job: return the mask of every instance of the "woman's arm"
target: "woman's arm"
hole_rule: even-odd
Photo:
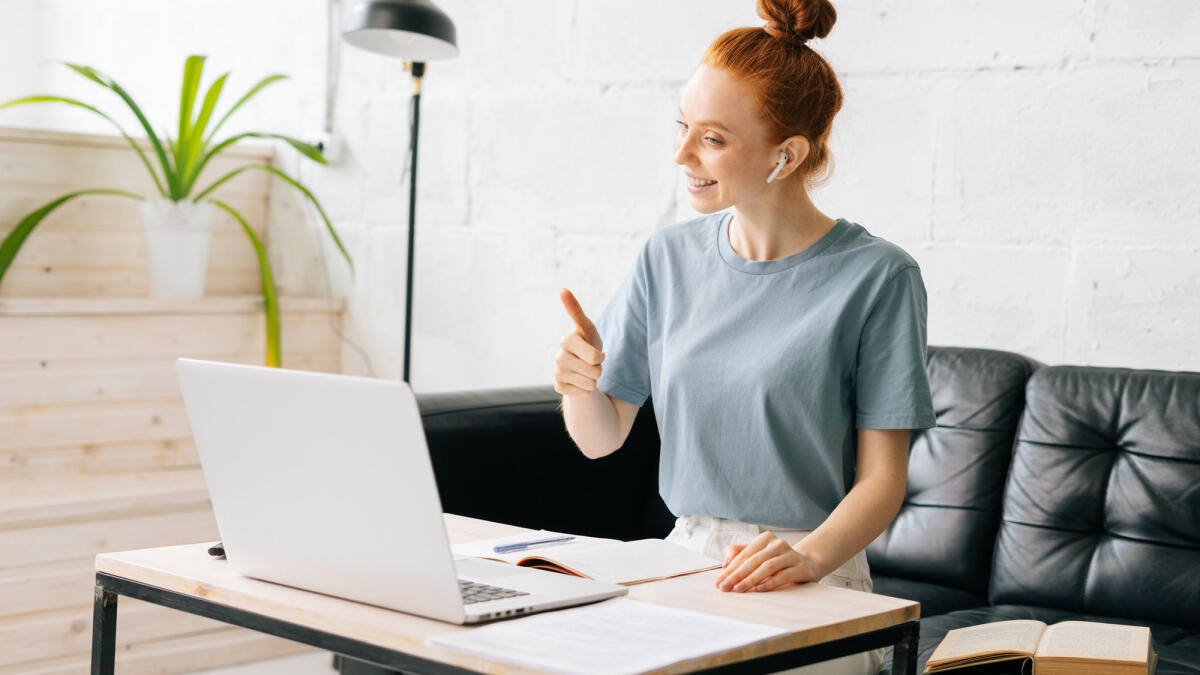
[[[807,581],[816,581],[838,568],[882,533],[897,515],[906,491],[910,429],[886,430],[859,429],[856,476],[853,487],[821,525],[793,547],[769,532],[765,532],[744,547],[730,547],[727,551],[727,564],[715,583],[722,590],[747,591],[752,590],[765,591]]]

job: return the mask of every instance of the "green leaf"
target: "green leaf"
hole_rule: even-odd
[[[128,93],[112,78],[90,67],[70,63],[62,62],[72,69],[91,80],[115,92],[130,108],[141,124],[153,146],[162,165],[164,176],[167,186],[167,198],[177,200],[187,195],[180,195],[177,174],[172,166],[162,145],[140,108]]]
[[[282,135],[257,132],[246,132],[231,137],[223,141],[202,157],[191,178],[193,184],[197,180],[202,170],[209,160],[215,157],[224,149],[232,145],[242,138],[252,137],[261,138],[277,138],[285,141],[305,156],[323,165],[329,164],[321,151],[313,145]],[[190,192],[191,185],[190,183],[188,187]]]
[[[243,104],[259,91],[263,88],[279,80],[287,79],[288,76],[281,74],[274,74],[265,78],[260,81],[253,87],[226,112],[213,129],[208,138],[210,141],[216,134],[219,129],[230,116]]]
[[[188,172],[186,156],[192,133],[192,115],[196,94],[202,75],[205,56],[190,55],[185,61],[181,90],[180,100],[178,140],[173,153],[176,167],[182,183]]]
[[[181,91],[181,98],[179,114],[179,128],[178,137],[182,145],[188,137],[192,116],[192,111],[196,93],[202,74],[205,57],[191,54],[185,61]]]
[[[253,164],[237,168],[219,179],[194,198],[197,202],[222,184],[243,172],[250,170],[261,170],[269,172],[281,178],[303,193],[315,207],[323,220],[333,240],[345,258],[353,274],[354,271],[353,262],[324,210],[316,199],[308,189],[279,169],[268,165]]]
[[[104,194],[127,197],[139,200],[145,200],[143,196],[124,191],[107,189],[90,189],[71,193],[58,198],[46,204],[24,217],[12,231],[8,233],[0,244],[0,282],[25,241],[36,227],[52,212],[66,202],[77,197],[90,194]]]
[[[259,265],[266,321],[266,367],[281,367],[281,345],[280,313],[276,288],[265,247],[259,238],[241,215],[230,206],[216,199],[206,200],[223,209],[236,219],[250,239],[256,255]]]
[[[183,159],[182,164],[183,185],[185,194],[190,191],[199,172],[199,167],[193,168],[198,157],[202,154],[207,142],[204,138],[204,133],[229,73],[226,73],[212,83],[207,92],[200,112],[192,128],[187,143],[182,150]]]
[[[101,116],[113,124],[128,142],[140,158],[153,179],[160,194],[165,197],[167,194],[158,175],[139,146],[114,119],[98,109],[90,105],[77,100],[61,97],[40,95],[17,99],[0,104],[0,109],[11,106],[30,103],[59,102],[87,109]]]

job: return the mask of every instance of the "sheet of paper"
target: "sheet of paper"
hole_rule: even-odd
[[[461,543],[451,546],[454,556],[485,557],[500,560],[514,564],[524,557],[543,553],[553,555],[561,551],[588,547],[600,544],[616,544],[621,542],[615,539],[596,538],[544,530],[539,530],[535,532],[510,535],[503,537]],[[574,540],[565,543],[539,546],[510,553],[498,554],[493,551],[493,546],[548,538],[556,536],[575,536]]]
[[[598,603],[490,624],[483,627],[428,639],[429,644],[509,663],[570,675],[609,675],[641,673],[685,660],[730,649],[788,633],[787,629],[736,620],[689,610],[666,607],[624,598],[615,598]]]

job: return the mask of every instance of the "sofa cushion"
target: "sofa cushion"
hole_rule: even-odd
[[[652,405],[644,405],[622,450],[597,460],[588,459],[579,450],[566,431],[560,407],[561,396],[550,386],[421,394],[417,397],[444,512],[531,527],[628,540],[666,535],[675,521],[658,494],[657,471],[659,442]]]
[[[1200,671],[1200,632],[1160,623],[1089,614],[1080,614],[1068,611],[1029,605],[999,605],[958,611],[921,620],[918,654],[918,672],[922,671],[933,652],[949,630],[991,622],[1016,619],[1035,619],[1050,624],[1072,620],[1146,626],[1150,628],[1154,649],[1159,655],[1157,675],[1197,675]],[[882,675],[891,675],[891,648],[886,653]]]
[[[915,600],[921,603],[920,613],[922,617],[946,613],[958,610],[987,605],[986,598],[957,589],[937,584],[893,577],[879,576],[872,574],[873,593],[894,597]]]
[[[1023,404],[1026,380],[1041,363],[1017,354],[987,349],[929,346],[927,353],[927,368],[938,426],[913,433],[909,463],[908,489],[900,512],[889,528],[867,547],[871,573],[940,585],[960,590],[969,595],[985,598],[1005,476],[1010,462],[1012,445]],[[923,616],[929,615],[935,606],[922,607]]]
[[[1027,385],[1027,406],[1020,425],[1012,467],[1007,484],[989,597],[991,604],[1034,604],[1077,612],[1159,622],[1200,631],[1200,373],[1071,366],[1054,366],[1037,370]]]

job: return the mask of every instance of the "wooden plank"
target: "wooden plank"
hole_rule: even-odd
[[[0,617],[18,615],[79,605],[92,595],[94,588],[94,558],[80,558],[29,566],[0,568],[0,596],[5,600],[0,605]]]
[[[24,143],[106,148],[129,149],[128,142],[118,134],[91,134],[56,130],[34,129],[4,126],[0,126],[0,142],[9,143]],[[275,145],[268,142],[249,138],[243,143],[239,143],[222,153],[231,157],[259,161],[268,161],[273,157]],[[135,132],[134,138],[145,151],[153,151],[148,139],[138,138]]]
[[[187,542],[219,540],[219,534],[210,508],[206,507],[182,511],[166,512],[93,521],[4,530],[0,530],[0,558],[6,567],[19,567],[91,556],[110,550],[163,546]]]
[[[39,229],[27,239],[12,263],[25,268],[37,268],[44,271],[60,264],[74,267],[87,266],[95,268],[111,267],[144,269],[146,260],[144,243],[141,232],[83,231],[63,231],[48,229],[44,231]],[[258,263],[250,239],[239,229],[214,233],[209,242],[208,276],[224,274],[228,270],[247,269],[258,270]]]
[[[0,370],[0,408],[75,403],[95,403],[122,400],[140,400],[179,397],[179,390],[174,357],[159,357],[112,360],[75,360],[68,366],[56,361],[34,367],[26,366]],[[338,372],[338,355],[331,350],[306,353],[287,352],[288,368],[323,372]],[[222,361],[262,366],[263,360],[259,354],[243,354],[222,359]]]
[[[58,207],[37,226],[36,233],[52,230],[108,230],[141,234],[142,226],[139,202],[131,199],[104,195],[88,195],[71,200]],[[30,212],[70,192],[88,187],[75,185],[39,186],[18,186],[0,183],[0,232],[6,232]],[[264,192],[222,194],[221,199],[241,213],[258,235],[265,231],[269,210],[268,194]],[[223,211],[219,211],[213,221],[214,232],[242,232],[240,225]]]
[[[78,604],[74,607],[0,618],[0,666],[74,654],[89,653],[91,645],[92,606],[90,600],[92,593],[81,597],[90,604]],[[227,624],[133,599],[123,597],[118,600],[119,614],[118,631],[119,641],[124,644],[224,629]]]
[[[107,188],[133,191],[144,195],[157,194],[157,188],[139,157],[128,147],[87,147],[51,144],[0,142],[0,183],[18,186],[73,186],[77,189],[90,188]],[[258,162],[221,154],[206,165],[196,185],[198,190],[203,189],[228,172],[239,167]],[[264,171],[248,171],[236,177],[220,189],[235,192],[266,194],[272,176]],[[161,178],[161,170],[151,154],[148,158]]]
[[[0,287],[0,300],[23,298],[74,296],[115,297],[147,297],[148,291],[145,266],[122,268],[102,268],[56,264],[48,271],[43,267],[15,265],[9,269]],[[212,296],[245,294],[259,291],[261,281],[259,270],[248,268],[222,270],[220,274],[209,274],[206,280],[205,293]]]
[[[4,318],[0,333],[0,357],[7,361],[38,361],[68,355],[78,358],[124,358],[142,355],[181,357],[195,354],[236,355],[259,353],[265,348],[265,322],[260,314],[218,314],[217,315],[35,316]],[[281,317],[282,349],[302,352],[333,351],[339,349],[340,341],[328,314],[297,314],[284,311]]]
[[[215,296],[192,300],[167,300],[139,297],[113,298],[72,297],[52,298],[12,298],[0,300],[0,318],[22,316],[103,316],[152,315],[261,314],[263,306],[261,295],[242,295],[238,296]],[[281,311],[288,314],[315,313],[341,313],[345,303],[339,299],[315,297],[285,296],[280,298]]]
[[[201,465],[192,439],[166,439],[158,441],[107,443],[89,443],[75,447],[26,449],[0,451],[0,490],[4,489],[5,481],[25,481],[65,475],[88,475],[106,473],[197,468]]]
[[[201,470],[196,468],[170,471],[120,473],[91,475],[69,475],[8,483],[0,497],[0,530],[107,519],[123,515],[197,509],[209,506],[208,490]]]
[[[165,673],[183,673],[319,651],[305,645],[239,628],[229,628],[167,639],[125,644],[118,638],[114,670],[122,675],[161,675]],[[0,675],[79,675],[89,672],[90,653],[45,659],[0,667]]]
[[[48,448],[95,443],[133,442],[151,440],[159,441],[192,437],[182,400],[177,399],[156,400],[99,404],[74,404],[49,407],[35,406],[0,410],[0,450]]]

